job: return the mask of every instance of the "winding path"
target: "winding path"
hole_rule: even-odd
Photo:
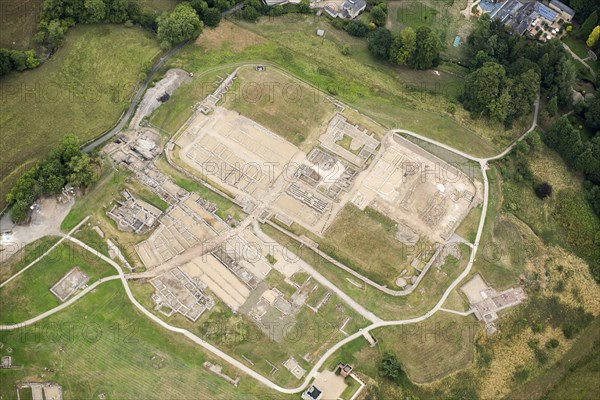
[[[366,332],[382,327],[411,324],[423,321],[439,311],[452,312],[462,315],[466,313],[446,309],[442,307],[450,294],[470,272],[474,263],[486,220],[489,198],[489,184],[486,171],[488,161],[500,158],[507,154],[518,142],[522,140],[536,127],[539,107],[539,96],[534,105],[534,116],[531,128],[516,140],[502,152],[496,156],[485,158],[477,158],[439,142],[407,130],[393,130],[392,132],[405,134],[436,145],[463,157],[479,163],[482,172],[484,188],[482,211],[475,239],[467,266],[463,271],[449,286],[434,307],[429,311],[421,316],[409,319],[385,321],[378,318],[371,324],[330,347],[316,363],[307,375],[301,385],[295,388],[283,388],[239,361],[187,330],[173,326],[164,321],[142,306],[134,297],[128,285],[127,278],[119,264],[70,235],[72,231],[60,240],[67,239],[98,256],[117,270],[118,275],[105,278],[97,282],[64,304],[23,323],[7,326],[0,326],[0,330],[8,330],[32,324],[69,306],[99,285],[106,281],[120,279],[127,295],[132,304],[151,320],[162,327],[172,332],[180,333],[214,355],[220,358],[268,387],[281,393],[290,394],[298,393],[304,390],[315,376],[328,358],[345,345],[360,337]],[[111,138],[105,135],[105,140],[98,139],[96,146]],[[23,271],[21,271],[2,284],[4,285]],[[155,70],[163,63],[159,63]]]
[[[186,44],[189,41],[184,41],[170,50],[167,54],[159,59],[135,94],[128,109],[121,117],[118,123],[112,129],[93,141],[83,146],[82,151],[87,153],[109,140],[120,132],[124,128],[135,111],[144,92],[151,81],[154,75],[163,64]]]

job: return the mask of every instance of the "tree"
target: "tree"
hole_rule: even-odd
[[[401,375],[402,371],[402,367],[395,354],[389,352],[385,352],[382,357],[379,364],[379,375],[383,377],[391,380],[396,382]]]
[[[513,78],[513,80],[510,92],[511,99],[510,112],[515,118],[529,113],[532,109],[534,100],[537,98],[537,94],[540,86],[540,74],[533,69],[530,69]]]
[[[555,96],[554,96],[548,101],[546,109],[549,115],[552,116],[556,115],[556,114],[558,111],[557,97]]]
[[[26,57],[26,65],[28,69],[32,69],[37,67],[40,63],[40,61],[37,56],[34,50],[28,50],[24,52],[24,53]]]
[[[587,112],[585,114],[586,125],[591,129],[595,131],[600,131],[600,96],[596,95],[591,101],[588,108]]]
[[[581,38],[586,38],[590,35],[594,28],[597,24],[598,20],[598,13],[596,10],[590,14],[585,21],[581,26],[579,33]]]
[[[490,62],[485,64],[482,68],[476,70],[468,75],[465,80],[465,89],[461,99],[465,107],[472,112],[479,114],[483,114],[498,119],[501,123],[503,120],[502,115],[507,116],[510,101],[507,97],[508,94],[507,89],[509,82],[506,76],[506,72],[503,66],[497,63]]]
[[[385,3],[383,3],[374,7],[373,7],[370,13],[370,20],[378,26],[384,26],[387,18],[387,12],[385,9]]]
[[[158,20],[157,37],[160,42],[169,44],[171,46],[182,42],[188,40],[197,38],[201,32],[203,25],[195,11],[188,3],[180,3],[171,13],[160,16]]]
[[[149,7],[143,7],[139,20],[140,25],[145,28],[155,31],[157,27],[157,16],[156,12],[153,8]]]
[[[400,65],[408,65],[414,56],[416,48],[416,33],[411,27],[407,27],[395,35],[393,41],[390,51],[390,59],[391,61]]]
[[[553,190],[551,185],[547,182],[543,182],[535,186],[534,191],[538,198],[542,199],[542,200],[552,195],[552,190]]]
[[[366,37],[368,33],[368,27],[364,24],[358,21],[350,21],[344,28],[346,32],[352,36],[359,37]]]
[[[245,6],[242,11],[242,17],[247,20],[252,21],[256,21],[260,16],[260,14],[254,7],[250,6]]]
[[[60,158],[51,155],[51,156],[41,161],[38,165],[36,173],[36,179],[43,193],[48,194],[55,195],[60,193],[66,182],[65,176],[66,172],[64,165],[61,162]]]
[[[382,59],[388,59],[392,40],[392,36],[390,31],[385,28],[379,28],[372,32],[368,34],[368,48],[371,54],[377,58]]]
[[[587,40],[586,41],[586,45],[591,48],[593,48],[596,44],[597,43],[599,38],[600,38],[600,26],[596,26],[590,34]]]
[[[217,8],[207,8],[203,15],[202,19],[205,25],[209,27],[216,27],[220,23],[221,17],[221,13],[219,9]]]
[[[441,42],[437,34],[427,27],[423,26],[418,28],[416,32],[416,47],[413,60],[412,61],[412,67],[419,70],[431,68],[439,64],[439,53],[442,47]]]
[[[94,183],[97,177],[96,172],[91,160],[87,154],[82,154],[71,159],[67,165],[69,172],[67,180],[74,185],[86,187]]]
[[[82,22],[87,23],[96,23],[102,21],[106,18],[106,11],[105,4],[103,0],[84,0],[84,12],[82,18]]]
[[[190,4],[198,14],[198,15],[202,17],[203,16],[205,11],[208,9],[208,5],[206,1],[204,0],[190,0]]]

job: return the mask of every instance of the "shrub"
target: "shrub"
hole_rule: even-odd
[[[544,199],[552,195],[552,190],[553,190],[551,185],[547,182],[543,182],[535,186],[534,190],[537,197],[543,200]]]
[[[400,363],[397,359],[396,355],[390,352],[385,352],[380,361],[379,366],[379,375],[395,382],[401,377],[402,367]]]
[[[547,342],[546,341],[545,347],[548,349],[554,349],[558,347],[559,345],[559,340],[555,339],[552,339]]]

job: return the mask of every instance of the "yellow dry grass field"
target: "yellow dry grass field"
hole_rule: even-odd
[[[554,329],[548,326],[543,332],[537,333],[533,333],[529,328],[521,332],[509,342],[499,342],[494,348],[494,357],[485,375],[481,377],[481,387],[480,398],[484,399],[501,398],[510,393],[513,382],[513,376],[516,370],[522,366],[535,364],[535,357],[534,350],[527,344],[531,340],[538,340],[542,344],[553,338],[560,337],[563,344],[567,342],[562,336],[560,329]],[[554,357],[560,357],[571,345],[565,345],[559,346],[554,353]]]
[[[228,45],[233,52],[238,53],[242,51],[249,46],[262,44],[266,42],[264,38],[250,31],[245,30],[234,24],[223,19],[217,28],[206,28],[194,43],[201,46],[208,50],[219,50]]]
[[[566,168],[560,157],[557,153],[549,151],[544,151],[543,157],[534,157],[530,158],[529,163],[531,169],[534,175],[543,181],[547,181],[552,185],[555,192],[565,189],[571,189],[578,190],[580,186],[579,180],[573,179],[573,173]]]

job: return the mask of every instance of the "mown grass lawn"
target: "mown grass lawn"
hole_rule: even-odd
[[[371,348],[365,339],[361,337],[346,345],[332,355],[325,365],[326,368],[334,369],[338,362],[349,363],[353,366],[355,370],[372,377],[378,377],[378,364],[382,354],[388,351],[396,355],[411,380],[418,383],[433,382],[469,366],[472,361],[475,347],[473,342],[477,332],[475,317],[464,317],[448,313],[438,312],[425,321],[415,324],[379,328],[369,332],[378,340],[378,346]],[[431,389],[424,387],[425,392]]]
[[[130,98],[136,89],[145,64],[150,63],[159,53],[158,43],[151,34],[137,27],[127,28],[122,25],[89,25],[74,27],[68,31],[63,45],[52,58],[36,69],[19,73],[14,72],[0,79],[0,107],[2,111],[0,118],[0,127],[2,134],[0,145],[3,167],[0,183],[0,205],[4,204],[4,198],[16,178],[29,166],[49,152],[66,133],[75,133],[83,143],[102,134],[112,126],[129,104]]]
[[[5,286],[0,289],[0,302],[2,306],[0,312],[0,321],[4,324],[12,324],[22,322],[36,316],[61,304],[60,300],[48,290],[73,268],[77,267],[89,277],[88,285],[104,277],[116,275],[116,271],[109,265],[91,253],[76,245],[69,242],[63,242],[45,257]]]
[[[57,382],[62,385],[64,400],[93,399],[104,393],[106,398],[119,399],[220,399],[225,400],[268,399],[294,399],[298,396],[286,396],[268,389],[251,378],[243,376],[238,388],[208,372],[202,365],[206,360],[223,365],[224,372],[232,376],[243,375],[222,361],[211,357],[197,345],[185,339],[182,335],[169,332],[150,321],[133,307],[126,296],[120,281],[105,283],[66,310],[22,330],[0,333],[0,339],[5,345],[0,354],[4,356],[8,347],[13,349],[12,357],[22,368],[0,370],[0,394],[3,399],[16,399],[14,384],[33,380]]]
[[[325,252],[329,252],[362,274],[367,276],[382,285],[397,289],[395,282],[404,268],[411,270],[410,265],[413,258],[421,251],[432,250],[432,246],[422,239],[414,246],[407,246],[396,239],[397,223],[386,216],[371,208],[362,211],[352,204],[347,204],[339,213],[334,221],[324,234],[324,240],[320,241],[320,246]]]
[[[7,260],[3,256],[0,260],[0,283],[4,281],[28,265],[44,253],[60,239],[56,236],[46,236],[26,245]]]
[[[223,106],[236,111],[266,127],[307,152],[318,142],[318,137],[322,132],[323,127],[327,120],[332,117],[336,107],[331,103],[326,101],[321,93],[300,81],[295,80],[276,70],[270,69],[267,73],[259,72],[249,68],[242,68],[238,73],[238,78],[224,99]]]

